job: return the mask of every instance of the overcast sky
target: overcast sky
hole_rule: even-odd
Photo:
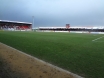
[[[36,27],[41,26],[65,26],[65,24],[70,24],[72,26],[93,26],[97,25],[104,26],[104,0],[0,0],[0,19],[3,20],[19,21],[26,22],[32,22],[32,16],[34,16],[34,22]]]

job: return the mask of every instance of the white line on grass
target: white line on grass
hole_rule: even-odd
[[[104,36],[97,38],[91,41],[95,41],[104,37]]]
[[[97,42],[104,42],[104,41],[94,41]]]

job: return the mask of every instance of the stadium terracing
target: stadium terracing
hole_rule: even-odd
[[[104,26],[72,26],[71,28],[70,24],[66,24],[66,26],[62,27],[39,27],[40,32],[41,31],[48,32],[52,31],[50,32],[65,32],[78,33],[97,33],[95,34],[100,33],[104,34]]]
[[[24,31],[30,31],[31,29],[32,23],[24,22],[14,21],[4,20],[0,20],[0,30],[4,30],[13,31],[21,31],[19,30]]]
[[[44,27],[32,28],[32,23],[26,22],[11,21],[5,20],[0,20],[0,30],[15,31],[30,31],[35,30],[39,32],[64,32],[79,33],[99,33],[104,34],[104,26],[70,26],[70,24],[66,24],[66,26],[58,27],[54,26],[56,27]]]

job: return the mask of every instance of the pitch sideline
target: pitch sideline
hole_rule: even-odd
[[[69,71],[68,71],[56,66],[44,61],[30,55],[21,51],[14,48],[5,44],[0,42],[0,44],[2,44],[6,46],[19,52],[27,56],[31,57],[40,62],[48,65],[56,69],[67,73],[70,74],[75,78],[85,78],[83,77],[82,77]]]

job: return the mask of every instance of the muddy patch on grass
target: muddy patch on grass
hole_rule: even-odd
[[[9,47],[1,43],[0,44],[0,62],[2,62],[1,66],[3,66],[0,69],[1,70],[0,73],[3,78],[82,78],[79,76],[75,75],[68,72],[63,71],[60,69],[58,69],[47,63],[42,61],[40,61],[37,59],[29,55],[22,53],[19,51],[15,49]],[[6,73],[5,74],[5,75],[2,74]],[[9,77],[4,77],[7,76]]]

